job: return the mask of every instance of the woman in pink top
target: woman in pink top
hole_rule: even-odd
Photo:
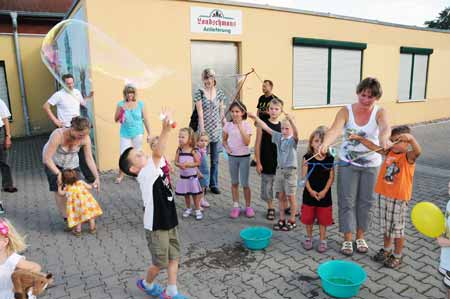
[[[239,217],[241,209],[239,205],[239,184],[242,184],[246,206],[245,213],[247,217],[254,217],[255,213],[251,206],[251,192],[248,184],[250,163],[250,151],[248,146],[250,142],[251,132],[251,127],[245,120],[247,117],[246,106],[237,100],[230,105],[229,110],[232,117],[232,121],[226,123],[223,129],[223,145],[228,154],[229,169],[231,178],[233,206],[230,215],[232,219]]]

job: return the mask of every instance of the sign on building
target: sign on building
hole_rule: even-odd
[[[239,10],[228,10],[213,8],[195,7],[191,7],[191,32],[196,33],[210,33],[217,34],[238,35],[242,34],[242,12]]]

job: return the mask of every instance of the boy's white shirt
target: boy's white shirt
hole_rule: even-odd
[[[139,183],[142,196],[143,204],[145,209],[143,223],[144,221],[144,228],[151,231],[153,230],[154,209],[153,198],[153,185],[157,178],[163,175],[162,167],[166,166],[166,161],[164,157],[161,157],[158,164],[158,167],[156,167],[152,156],[150,156],[146,166],[140,170],[137,179]]]

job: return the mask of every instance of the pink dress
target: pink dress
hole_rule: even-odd
[[[180,169],[180,177],[177,181],[175,193],[182,196],[189,195],[196,195],[204,193],[201,186],[197,174],[197,167],[192,168]],[[193,152],[187,153],[183,152],[179,149],[179,154],[178,163],[193,163],[194,159]]]

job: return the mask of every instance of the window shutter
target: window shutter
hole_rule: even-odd
[[[412,58],[412,54],[400,54],[399,74],[398,87],[398,99],[401,100],[409,100],[410,86],[411,76]]]
[[[327,89],[328,67],[328,49],[325,48],[294,46],[293,56],[294,60],[293,73],[293,91],[294,107],[308,106],[325,105],[327,104]]]
[[[421,100],[425,99],[425,95],[426,77],[427,70],[428,56],[426,55],[418,55],[416,54],[414,58],[413,84],[412,85],[412,95],[411,99],[416,100]]]
[[[361,69],[361,59],[362,51],[356,50],[332,49],[331,56],[332,54],[331,77],[331,89],[330,104],[346,104],[354,102],[356,87],[360,81]]]

